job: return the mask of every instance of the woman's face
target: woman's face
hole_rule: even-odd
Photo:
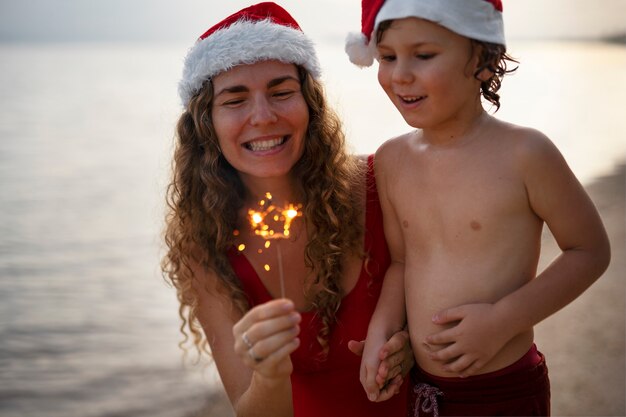
[[[246,176],[257,178],[265,178],[286,176],[304,152],[304,142],[309,120],[309,110],[301,91],[301,84],[296,66],[272,60],[248,65],[240,65],[220,74],[213,78],[214,97],[211,110],[214,126],[223,156],[237,170],[244,181]]]

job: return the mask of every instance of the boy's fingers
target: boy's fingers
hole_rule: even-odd
[[[468,355],[464,355],[456,360],[444,366],[444,371],[455,373],[462,377],[470,376],[467,372],[472,366],[475,362],[475,360],[471,359]]]
[[[462,355],[462,352],[459,352],[455,344],[454,344],[447,347],[437,351],[429,353],[429,356],[432,360],[448,362],[454,360]]]
[[[376,374],[366,369],[365,378],[365,382],[363,385],[366,392],[370,401],[377,401],[380,391],[380,389],[376,380]]]
[[[462,306],[460,307],[454,307],[442,310],[437,313],[432,317],[432,321],[437,324],[443,324],[463,319],[464,315],[464,310]]]
[[[426,344],[444,344],[451,343],[455,341],[456,332],[454,327],[447,329],[430,335],[426,337]]]

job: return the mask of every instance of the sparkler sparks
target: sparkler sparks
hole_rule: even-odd
[[[285,298],[285,290],[282,261],[282,255],[280,245],[280,239],[289,238],[291,225],[295,218],[302,216],[301,205],[296,205],[289,203],[285,206],[281,208],[276,206],[272,203],[272,195],[268,192],[263,199],[258,202],[259,210],[251,209],[248,210],[248,218],[252,229],[256,235],[262,237],[265,241],[264,246],[267,250],[271,244],[271,240],[276,240],[276,244],[281,292],[281,297]],[[266,221],[266,219],[277,225],[282,224],[282,231],[274,230]],[[244,244],[238,245],[238,250],[242,252],[245,248]],[[269,272],[271,267],[266,263],[263,268]],[[262,253],[262,249],[258,249],[258,254]]]

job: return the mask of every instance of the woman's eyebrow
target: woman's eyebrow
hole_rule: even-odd
[[[235,85],[231,86],[225,87],[215,94],[215,97],[225,93],[237,93],[248,92],[249,88],[244,85]],[[267,83],[267,88],[271,88],[281,84],[289,80],[297,81],[299,84],[300,80],[293,76],[288,75],[288,76],[279,77],[271,80]]]
[[[274,87],[283,83],[289,80],[292,80],[297,82],[300,83],[300,80],[297,78],[289,75],[287,76],[281,77],[274,79],[270,80],[267,85],[268,88]]]
[[[248,92],[249,90],[246,86],[242,85],[234,85],[236,86],[231,86],[223,88],[219,92],[214,95],[218,96],[225,93],[235,93]]]

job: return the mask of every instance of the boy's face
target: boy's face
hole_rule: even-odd
[[[478,109],[482,109],[480,101],[480,81],[474,77],[478,61],[478,51],[474,51],[470,40],[432,22],[416,18],[406,18],[393,21],[391,25],[383,34],[377,46],[379,64],[378,79],[381,86],[409,125],[418,128],[429,128],[443,126],[446,122],[473,115]]]

